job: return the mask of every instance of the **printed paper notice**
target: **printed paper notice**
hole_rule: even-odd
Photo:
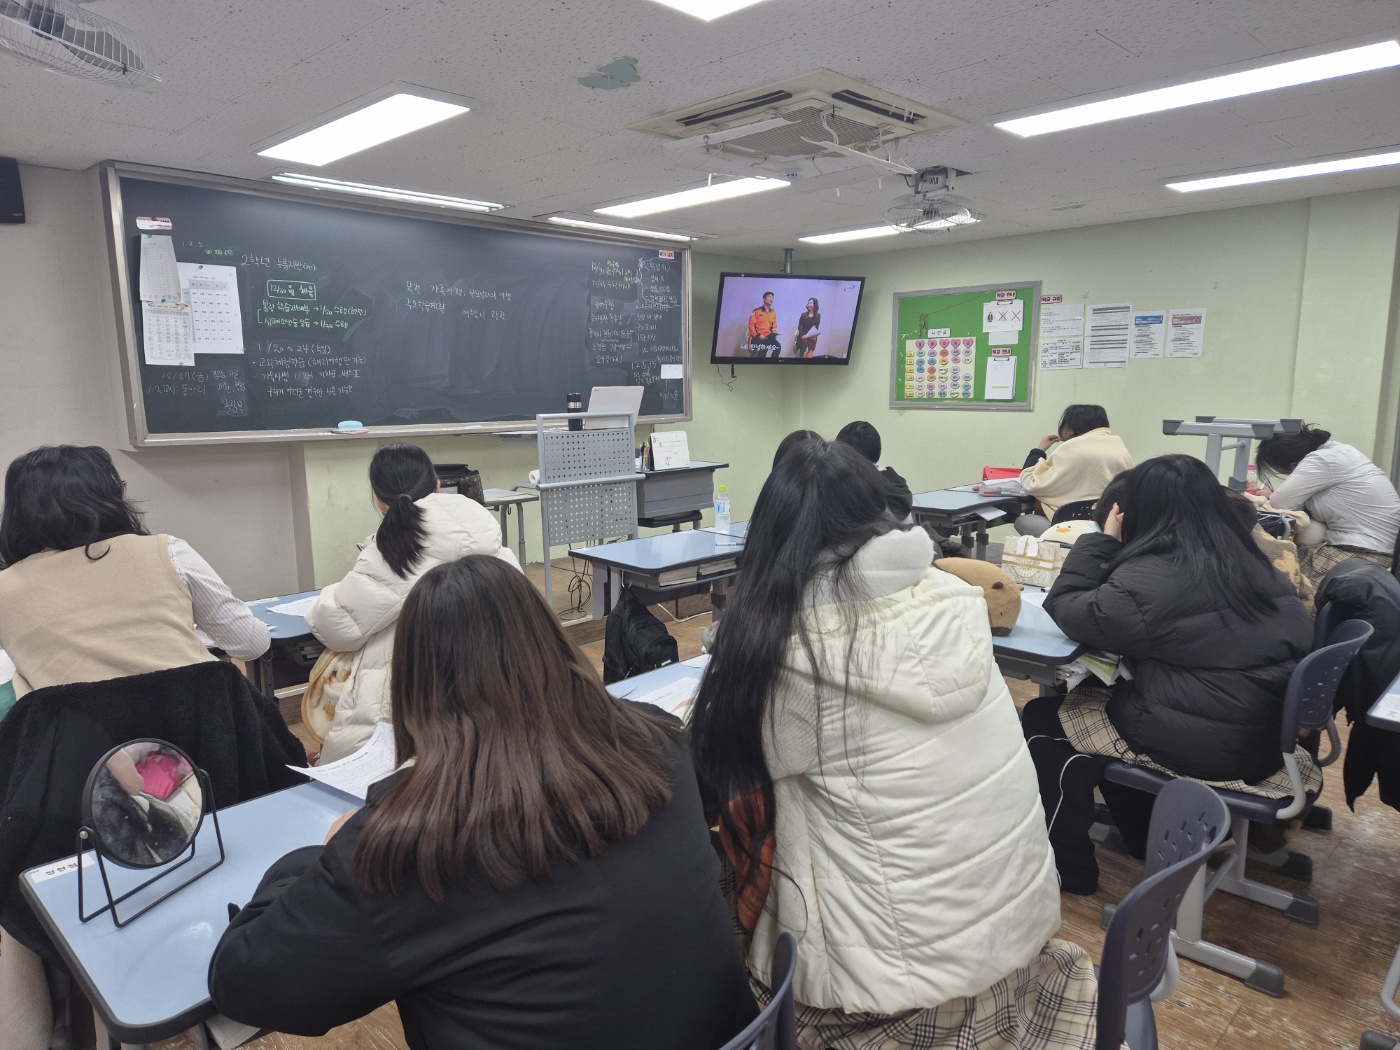
[[[307,768],[288,766],[329,786],[362,800],[366,800],[368,788],[374,783],[393,773],[397,765],[393,730],[389,724],[381,722],[376,725],[370,740],[364,747],[343,759],[323,765]]]
[[[1129,357],[1131,333],[1132,308],[1131,303],[1092,305],[1088,307],[1086,344],[1084,366],[1088,368],[1109,368],[1126,367]]]
[[[152,234],[142,234],[140,240],[139,277],[139,299],[147,301],[180,300],[180,279],[171,237]]]
[[[243,325],[235,267],[182,262],[177,264],[181,288],[181,298],[191,309],[195,353],[244,354]]]
[[[662,364],[660,367],[660,378],[663,380],[684,378],[683,364]]]
[[[985,303],[983,309],[984,332],[1018,332],[1023,328],[1024,301],[1017,299],[995,302]]]
[[[1198,309],[1174,309],[1169,312],[1169,337],[1167,352],[1168,358],[1198,358],[1202,356],[1205,318],[1205,308]]]
[[[984,400],[1012,400],[1015,396],[1016,362],[1013,357],[988,358],[986,371]]]
[[[1039,351],[1041,368],[1049,370],[1076,369],[1083,367],[1084,345],[1084,308],[1082,304],[1045,304],[1041,306]]]
[[[195,365],[193,340],[188,306],[178,301],[154,302],[142,301],[144,358],[147,365],[191,366]]]
[[[317,594],[306,598],[269,607],[268,611],[282,615],[296,617],[305,617],[314,606],[321,596]]]
[[[1158,312],[1134,313],[1131,353],[1133,359],[1162,358],[1165,332],[1165,314]]]

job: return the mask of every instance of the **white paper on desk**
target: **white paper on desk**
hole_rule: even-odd
[[[988,523],[992,523],[1006,517],[1006,513],[1001,507],[979,507],[976,512],[978,516]]]
[[[1170,334],[1167,351],[1167,358],[1197,358],[1202,357],[1205,316],[1206,312],[1204,308],[1194,309],[1172,309],[1169,313],[1168,327]]]
[[[687,433],[683,431],[655,432],[651,439],[651,445],[654,470],[674,469],[688,466],[690,461]]]
[[[0,685],[10,681],[15,677],[16,669],[14,662],[7,655],[4,650],[0,650]]]
[[[1011,331],[1018,332],[1022,329],[1024,321],[1024,302],[1019,299],[985,303],[982,310],[983,318],[983,331],[987,333]]]
[[[182,262],[177,264],[181,288],[181,299],[190,306],[196,353],[229,354],[244,354],[243,323],[235,267],[229,266]]]
[[[307,768],[288,766],[293,769],[363,801],[370,786],[394,772],[397,762],[393,731],[389,723],[376,723],[375,729],[368,743],[350,756],[328,764]]]
[[[1016,363],[1014,358],[991,358],[987,360],[984,400],[1012,400],[1015,395]]]
[[[305,617],[319,599],[319,594],[270,607],[268,611],[283,615]]]
[[[150,234],[140,234],[139,282],[139,298],[143,300],[158,301],[162,299],[180,300],[180,279],[173,246],[173,239],[169,236]]]
[[[1126,367],[1129,357],[1131,335],[1132,303],[1113,303],[1088,306],[1087,331],[1084,366],[1088,368],[1107,368]]]
[[[1144,313],[1134,313],[1133,318],[1132,342],[1130,356],[1134,359],[1153,359],[1162,357],[1165,337],[1165,315],[1159,311]]]
[[[683,661],[684,666],[703,668],[707,666],[711,658],[709,654],[702,654]]]
[[[188,306],[178,300],[142,301],[144,359],[147,365],[194,367],[194,345]]]
[[[651,704],[685,721],[689,719],[695,698],[698,693],[701,679],[697,677],[684,677],[643,695],[626,697],[634,702]]]

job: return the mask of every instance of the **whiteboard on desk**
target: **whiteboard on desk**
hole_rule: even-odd
[[[343,419],[363,422],[370,438],[506,431],[543,413],[565,411],[568,393],[599,387],[642,387],[641,422],[678,422],[690,419],[689,337],[690,253],[620,236],[600,237],[517,220],[493,219],[385,202],[361,203],[283,186],[110,163],[103,172],[129,428],[137,446],[292,440],[349,440],[330,433]],[[201,340],[198,317],[191,311],[192,339],[178,310],[144,298],[159,293],[179,304],[191,267],[204,267],[198,306],[219,335]]]

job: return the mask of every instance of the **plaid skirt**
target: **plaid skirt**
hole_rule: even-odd
[[[1060,723],[1068,741],[1079,753],[1105,756],[1173,775],[1179,775],[1147,756],[1136,752],[1111,723],[1106,710],[1109,692],[1106,688],[1081,686],[1067,694],[1058,712]],[[1241,781],[1203,781],[1212,787],[1280,799],[1293,796],[1293,789],[1286,770],[1281,767],[1275,774],[1252,785]],[[1323,778],[1312,756],[1300,745],[1295,753],[1306,790],[1311,795],[1321,791]]]
[[[1392,564],[1392,557],[1386,554],[1358,549],[1321,544],[1313,546],[1297,546],[1297,553],[1302,574],[1315,584],[1320,583],[1323,577],[1333,568],[1352,558],[1362,558],[1389,569]]]

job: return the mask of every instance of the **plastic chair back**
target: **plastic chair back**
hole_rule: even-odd
[[[754,1021],[719,1050],[797,1050],[793,985],[797,961],[796,941],[791,933],[781,933],[774,949],[770,971],[773,982],[771,999],[768,1005]]]
[[[1052,520],[1052,524],[1058,524],[1062,522],[1084,520],[1089,521],[1093,520],[1093,513],[1097,500],[1083,500],[1065,504],[1057,510]]]
[[[1106,934],[1100,969],[1096,1048],[1100,1050],[1119,1050],[1127,1033],[1129,1006],[1147,999],[1158,986],[1168,966],[1172,931],[1180,903],[1197,871],[1228,834],[1231,822],[1227,806],[1212,789],[1196,781],[1177,779],[1162,787],[1153,808],[1148,841],[1147,877],[1126,896],[1115,911]],[[1148,1031],[1128,1041],[1133,1050],[1156,1050],[1155,1027],[1151,1025],[1150,1005],[1143,1004]]]
[[[1332,719],[1334,697],[1350,662],[1373,633],[1373,627],[1362,620],[1346,620],[1328,632],[1327,644],[1304,657],[1295,668],[1290,678],[1285,697],[1280,742],[1281,753],[1288,756],[1293,755],[1301,729],[1324,729]]]

